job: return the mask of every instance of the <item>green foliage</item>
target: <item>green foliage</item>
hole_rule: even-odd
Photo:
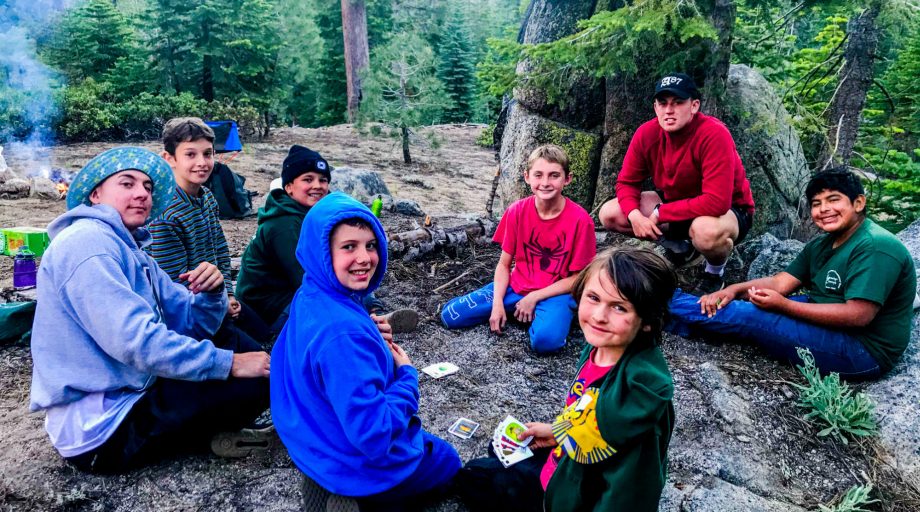
[[[439,50],[439,65],[437,74],[443,85],[449,101],[445,110],[443,120],[447,122],[466,122],[472,119],[474,106],[475,80],[471,36],[464,13],[458,8],[452,8],[444,28],[444,34]]]
[[[806,379],[806,385],[793,384],[799,391],[799,406],[807,410],[804,419],[822,429],[816,434],[820,437],[830,436],[836,438],[844,444],[848,444],[848,438],[872,436],[877,432],[877,425],[874,416],[874,403],[863,393],[854,393],[847,383],[841,381],[837,372],[823,378],[815,365],[814,358],[809,350],[798,347],[797,352],[804,365],[796,366]]]
[[[90,77],[82,82],[63,89],[63,94],[60,102],[62,106],[62,119],[57,128],[59,135],[64,139],[74,139],[95,140],[111,136],[112,132],[118,121],[114,105],[108,100],[112,93],[110,85],[104,82],[98,83]]]
[[[620,73],[632,74],[640,70],[636,62],[643,62],[652,56],[658,58],[655,65],[660,73],[675,69],[687,69],[686,65],[704,45],[718,39],[715,30],[693,0],[650,0],[643,2],[636,2],[612,11],[601,11],[590,18],[579,22],[579,32],[552,42],[526,46],[523,51],[535,68],[524,79],[528,84],[546,91],[551,101],[564,102],[564,96],[571,84],[571,80],[581,73],[600,78]]]
[[[483,128],[483,129],[477,137],[475,141],[478,146],[485,147],[493,147],[494,145],[493,140],[494,136],[495,124],[490,124]]]
[[[44,52],[44,56],[48,63],[58,68],[71,80],[77,81],[87,78],[98,80],[115,67],[118,61],[129,56],[135,48],[135,39],[127,20],[114,6],[110,0],[89,0],[79,7],[68,12],[63,18],[49,45]]]
[[[870,498],[873,487],[870,482],[870,484],[854,486],[850,488],[839,502],[833,506],[819,505],[820,512],[870,512],[864,507],[880,500]]]
[[[371,69],[364,81],[364,100],[361,106],[360,119],[364,122],[378,121],[399,128],[412,128],[426,124],[431,124],[439,120],[445,106],[443,85],[435,75],[435,59],[432,49],[418,36],[411,33],[401,33],[394,36],[389,43],[373,52]]]

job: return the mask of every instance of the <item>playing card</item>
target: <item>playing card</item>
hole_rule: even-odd
[[[505,447],[500,446],[498,441],[493,440],[492,443],[493,450],[497,457],[504,467],[508,467],[516,463],[533,456],[533,452],[526,446],[519,446],[515,448]]]
[[[454,435],[463,439],[467,439],[471,438],[480,425],[480,424],[466,418],[460,418],[454,422],[448,430],[449,433]]]
[[[498,432],[509,440],[518,445],[525,446],[529,444],[533,438],[532,436],[522,439],[518,435],[526,430],[524,424],[512,416],[509,415],[501,422],[496,430]]]
[[[454,364],[447,362],[442,362],[440,363],[432,364],[422,369],[423,372],[436,379],[458,372],[459,368]]]

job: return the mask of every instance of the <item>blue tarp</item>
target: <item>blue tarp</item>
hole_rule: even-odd
[[[206,121],[206,124],[214,130],[215,134],[214,148],[216,153],[222,153],[242,151],[243,147],[239,135],[237,125],[235,121]]]

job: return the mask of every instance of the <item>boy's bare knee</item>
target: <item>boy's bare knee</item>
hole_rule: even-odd
[[[689,235],[693,244],[698,250],[703,251],[713,250],[725,245],[729,237],[729,233],[720,224],[717,218],[711,217],[699,217],[693,221],[689,229]]]
[[[598,218],[605,229],[621,232],[631,232],[631,228],[626,218],[623,214],[616,199],[613,199],[603,204],[598,213]]]

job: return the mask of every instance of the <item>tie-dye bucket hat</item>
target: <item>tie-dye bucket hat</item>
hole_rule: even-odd
[[[112,175],[125,170],[138,170],[148,175],[153,182],[151,219],[157,218],[167,206],[171,200],[175,186],[172,170],[166,161],[156,154],[146,149],[135,147],[118,147],[104,152],[91,159],[79,172],[71,183],[67,193],[67,206],[68,210],[82,204],[91,205],[90,194],[96,187]]]

